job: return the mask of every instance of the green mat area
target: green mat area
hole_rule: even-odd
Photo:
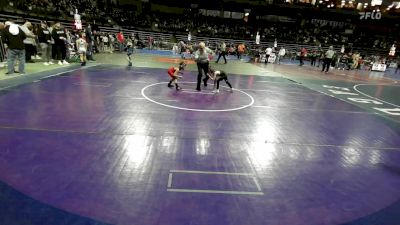
[[[9,75],[5,75],[8,69],[4,67],[0,68],[0,89],[7,89],[7,88],[29,83],[45,77],[75,69],[80,69],[80,63],[72,63],[69,65],[60,65],[56,64],[47,66],[43,65],[43,62],[37,62],[35,63],[29,63],[25,64],[26,75],[22,76],[18,74]],[[224,71],[231,75],[248,75],[268,77],[268,81],[273,82],[292,82],[281,75],[283,74],[275,72],[269,68],[263,68],[250,63],[248,63],[236,60],[232,60],[225,64],[221,63],[217,64],[213,61],[209,63],[213,68]],[[182,59],[178,57],[156,55],[154,54],[142,54],[134,54],[133,59],[133,66],[141,68],[155,68],[166,69],[179,63]],[[113,54],[106,53],[104,54],[96,54],[95,57],[96,61],[94,62],[90,61],[87,65],[88,66],[103,64],[117,66],[127,66],[128,62],[126,54],[115,53]],[[187,71],[197,72],[197,65],[193,62],[189,62],[186,68]]]
[[[46,66],[41,62],[37,62],[35,63],[26,63],[25,66],[25,71],[27,75],[32,74],[48,71],[49,71],[62,68],[67,68],[73,64],[67,65],[59,65],[57,64]],[[0,67],[0,80],[9,79],[11,79],[17,76],[20,76],[17,74],[8,76],[4,74],[7,72],[7,68],[6,67],[2,67],[1,69]],[[18,66],[14,67],[18,70]]]
[[[229,74],[251,75],[264,76],[272,76],[281,77],[281,75],[272,71],[259,67],[252,65],[254,64],[235,60],[231,60],[226,64],[221,63],[217,64],[213,61],[209,64],[214,68],[219,70],[223,70]],[[158,68],[168,68],[179,63],[182,59],[178,58],[174,58],[170,56],[164,56],[148,54],[135,54],[133,57],[133,66],[137,67]],[[95,60],[99,63],[118,65],[122,65],[124,66],[128,64],[127,57],[125,54],[115,53],[113,54],[99,54],[95,55]],[[185,70],[193,71],[197,71],[197,67],[196,64],[188,64]],[[170,59],[171,62],[163,62],[162,59]],[[175,59],[176,63],[172,61]]]

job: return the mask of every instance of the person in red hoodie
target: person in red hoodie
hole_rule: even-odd
[[[150,35],[148,38],[149,49],[152,50],[153,48],[154,42],[154,38]]]
[[[302,47],[300,53],[300,65],[298,66],[303,66],[304,64],[303,60],[305,60],[303,59],[307,56],[307,52],[306,48]]]
[[[123,31],[119,31],[118,36],[117,34],[117,39],[119,43],[119,49],[121,53],[123,52],[124,48],[124,43],[125,41],[124,36],[122,32]]]

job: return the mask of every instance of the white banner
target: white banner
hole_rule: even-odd
[[[199,13],[202,15],[207,16],[219,17],[221,15],[221,11],[215,10],[209,10],[203,9],[199,9]]]
[[[270,15],[263,15],[265,16],[261,16],[258,18],[274,22],[286,22],[291,23],[296,21],[295,19],[288,17],[284,16]]]
[[[231,12],[229,11],[224,11],[224,18],[231,18]]]
[[[200,14],[206,16],[207,14],[207,10],[205,9],[199,9]]]
[[[311,22],[313,24],[318,24],[324,26],[326,25],[334,27],[342,27],[346,25],[348,23],[344,22],[334,21],[324,20],[316,19],[312,19]]]
[[[236,12],[232,12],[231,14],[233,19],[242,19],[244,17],[244,13]]]
[[[353,34],[353,30],[351,29],[345,29],[345,33],[348,34]]]
[[[382,64],[374,63],[372,66],[372,71],[378,71],[385,72],[386,70],[386,64]]]
[[[216,17],[220,16],[220,11],[216,10],[207,10],[207,16],[211,16]]]
[[[276,59],[276,57],[275,53],[273,53],[269,56],[268,61],[270,63],[274,63]],[[265,63],[266,58],[266,54],[260,54],[260,62],[264,62]]]

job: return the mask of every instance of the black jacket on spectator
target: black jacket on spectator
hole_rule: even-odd
[[[66,40],[66,35],[64,29],[62,28],[58,28],[60,29],[53,28],[52,32],[52,36],[55,42],[59,44],[64,43],[64,40],[60,39],[60,37],[64,37]]]
[[[3,43],[7,44],[9,49],[16,49],[21,50],[25,49],[25,45],[24,45],[23,41],[26,37],[25,33],[18,27],[19,31],[18,34],[14,35],[9,31],[10,27],[11,26],[8,26],[3,30],[2,35]]]
[[[50,39],[51,41],[51,36],[50,31],[46,28],[42,28],[41,26],[38,30],[38,37],[39,43],[44,43],[49,44]]]
[[[86,41],[89,43],[91,43],[93,40],[94,42],[93,37],[92,29],[88,27],[85,29],[86,39]]]

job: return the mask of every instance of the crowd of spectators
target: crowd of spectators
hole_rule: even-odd
[[[386,49],[390,47],[396,39],[395,35],[384,35],[380,36],[363,29],[358,29],[356,26],[349,24],[339,27],[334,27],[327,25],[314,24],[309,21],[296,21],[292,23],[281,23],[264,21],[256,24],[247,23],[242,20],[238,20],[203,16],[195,13],[185,13],[184,16],[180,15],[160,13],[143,14],[139,14],[133,11],[117,9],[113,9],[112,15],[113,19],[124,26],[137,28],[150,31],[156,31],[174,33],[183,33],[187,34],[190,31],[193,35],[237,39],[254,39],[256,31],[260,33],[262,41],[272,41],[276,39],[282,41],[291,43],[323,45],[346,45],[351,42],[352,46],[381,49]],[[346,34],[345,30],[352,31]]]
[[[100,20],[100,18],[112,18],[113,22],[123,27],[139,29],[140,30],[187,34],[189,32],[196,36],[205,36],[235,39],[240,39],[255,40],[255,32],[259,32],[261,36],[261,41],[269,41],[278,40],[279,42],[294,43],[312,45],[346,45],[350,44],[355,47],[363,47],[381,49],[388,49],[396,40],[394,35],[377,36],[350,24],[339,27],[333,27],[329,25],[322,25],[313,23],[309,20],[300,19],[290,22],[276,22],[260,21],[246,22],[241,19],[231,19],[215,17],[206,17],[202,15],[197,11],[185,10],[183,14],[169,14],[157,12],[144,11],[141,13],[133,8],[120,8],[101,5],[104,1],[84,0],[21,0],[8,2],[10,6],[28,12],[26,13],[40,11],[58,15],[63,15],[72,17],[76,7],[83,18],[89,20]],[[351,32],[344,32],[349,29]]]
[[[18,26],[25,35],[21,49],[24,49],[23,64],[28,63],[42,63],[46,66],[53,64],[58,64],[62,65],[69,64],[69,62],[75,62],[80,59],[77,57],[78,48],[76,41],[83,35],[89,45],[87,52],[88,59],[93,61],[93,53],[112,53],[116,49],[123,51],[125,47],[120,48],[117,37],[117,33],[107,32],[101,32],[88,26],[82,30],[72,29],[62,26],[60,22],[56,21],[42,21],[39,23],[32,23],[28,21],[21,21],[7,21],[5,24],[0,22],[0,34],[1,40],[5,45],[0,47],[6,47],[6,51],[15,38],[6,38],[5,31],[12,25]],[[137,48],[142,48],[149,44],[149,40],[142,40],[137,33],[124,34],[120,33],[127,38],[125,39],[131,41]],[[2,51],[0,62],[4,60],[4,55]],[[48,57],[42,57],[46,55]]]
[[[28,0],[12,0],[3,8],[14,10],[19,10],[27,14],[31,14],[43,16],[47,18],[51,17],[53,18],[62,19],[66,20],[70,18],[75,14],[75,10],[78,10],[79,13],[85,17],[91,20],[97,20],[106,22],[108,21],[104,21],[106,15],[98,6],[94,0]]]
[[[59,23],[55,22],[44,23],[31,25],[27,20],[24,24],[20,24],[21,29],[33,40],[28,43],[24,41],[26,55],[24,54],[25,58],[24,62],[33,63],[38,60],[47,66],[50,64],[57,63],[61,65],[70,62],[78,61],[76,41],[83,33],[91,46],[87,50],[89,59],[93,60],[93,53],[105,52],[106,53],[113,53],[113,50],[124,51],[124,44],[131,42],[137,48],[147,47],[150,48],[155,44],[154,40],[150,35],[148,40],[141,40],[140,36],[136,33],[129,33],[121,34],[93,31],[87,28],[81,31],[71,30],[61,27]],[[385,57],[360,55],[358,52],[353,53],[345,51],[349,53],[344,53],[336,52],[332,60],[332,66],[339,69],[370,69],[373,62],[390,63]],[[289,51],[281,56],[292,60],[301,58],[304,49],[303,60],[318,61],[318,66],[323,58],[323,51],[321,48],[307,49],[303,48],[292,51]],[[44,28],[49,30],[51,36],[47,44],[52,50],[48,60],[43,59],[38,55],[45,56],[45,50],[40,40],[40,35]],[[237,49],[240,48],[232,42],[224,44],[223,50],[221,50],[220,43],[216,43],[215,52],[226,52],[226,54],[239,56]],[[198,44],[194,43],[185,44],[182,40],[177,46],[177,53],[182,53],[183,57],[185,52],[193,53]],[[259,47],[257,54],[252,53],[250,47],[242,44],[245,51],[254,58],[269,51]],[[280,54],[282,48],[273,48],[267,47],[276,55]],[[126,36],[126,41],[119,43],[119,35]],[[60,30],[64,38],[60,41],[54,41],[59,39],[57,34]],[[302,66],[304,61],[300,60]],[[53,32],[56,28],[57,32]],[[380,42],[376,41],[377,45]],[[12,73],[12,70],[7,73]]]

